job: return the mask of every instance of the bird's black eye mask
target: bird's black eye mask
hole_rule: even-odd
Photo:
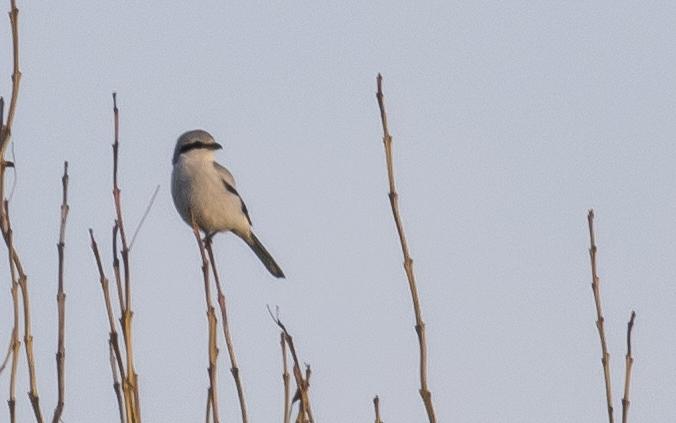
[[[180,149],[180,154],[193,150],[198,149],[217,150],[222,148],[221,144],[215,143],[206,143],[201,141],[197,141],[182,146]]]

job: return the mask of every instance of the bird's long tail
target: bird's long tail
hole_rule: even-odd
[[[278,278],[285,278],[283,272],[269,253],[255,235],[251,231],[250,238],[245,240],[257,256],[262,262],[270,273],[274,276]]]

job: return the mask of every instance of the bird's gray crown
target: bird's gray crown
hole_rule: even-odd
[[[217,150],[223,147],[215,141],[211,134],[203,130],[192,130],[182,134],[178,139],[176,144],[172,162],[172,164],[176,164],[181,154],[193,150],[198,149]]]

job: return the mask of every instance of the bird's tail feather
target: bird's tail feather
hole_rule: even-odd
[[[283,272],[269,253],[255,235],[251,231],[250,237],[247,241],[247,243],[272,275],[278,278],[285,278]]]

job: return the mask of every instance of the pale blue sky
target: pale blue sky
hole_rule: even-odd
[[[136,351],[144,421],[151,422],[203,421],[208,382],[205,304],[199,259],[192,233],[175,212],[168,189],[175,138],[188,129],[205,128],[225,147],[216,157],[233,172],[258,234],[288,276],[286,281],[273,280],[244,243],[231,235],[219,235],[215,247],[230,304],[231,325],[252,422],[281,421],[283,392],[278,332],[265,307],[277,304],[303,361],[313,365],[311,397],[317,422],[373,422],[372,397],[380,394],[382,418],[389,423],[427,420],[418,392],[418,350],[409,293],[390,209],[375,82],[378,71],[383,74],[401,208],[416,272],[429,344],[429,383],[440,422],[541,422],[606,421],[606,406],[588,255],[587,209],[595,208],[600,275],[618,420],[623,385],[626,323],[633,308],[637,312],[630,420],[668,422],[676,420],[676,223],[675,176],[676,142],[676,6],[671,2],[564,2],[261,2],[88,2],[19,1],[22,83],[13,137],[18,179],[11,205],[16,245],[29,275],[39,390],[45,413],[51,415],[55,402],[57,237],[63,160],[70,161],[71,187],[66,253],[67,335],[65,423],[119,421],[108,362],[108,326],[87,230],[93,227],[110,273],[110,233],[112,222],[112,91],[117,91],[121,116],[121,184],[127,228],[134,228],[157,184],[161,192],[132,250]],[[222,421],[237,421],[240,413],[222,341],[219,376]],[[0,12],[0,95],[11,93],[11,42],[7,15]],[[0,261],[0,346],[10,337],[11,308],[6,263]],[[18,391],[20,421],[32,421],[24,362]],[[0,397],[8,397],[8,374],[0,376]]]

